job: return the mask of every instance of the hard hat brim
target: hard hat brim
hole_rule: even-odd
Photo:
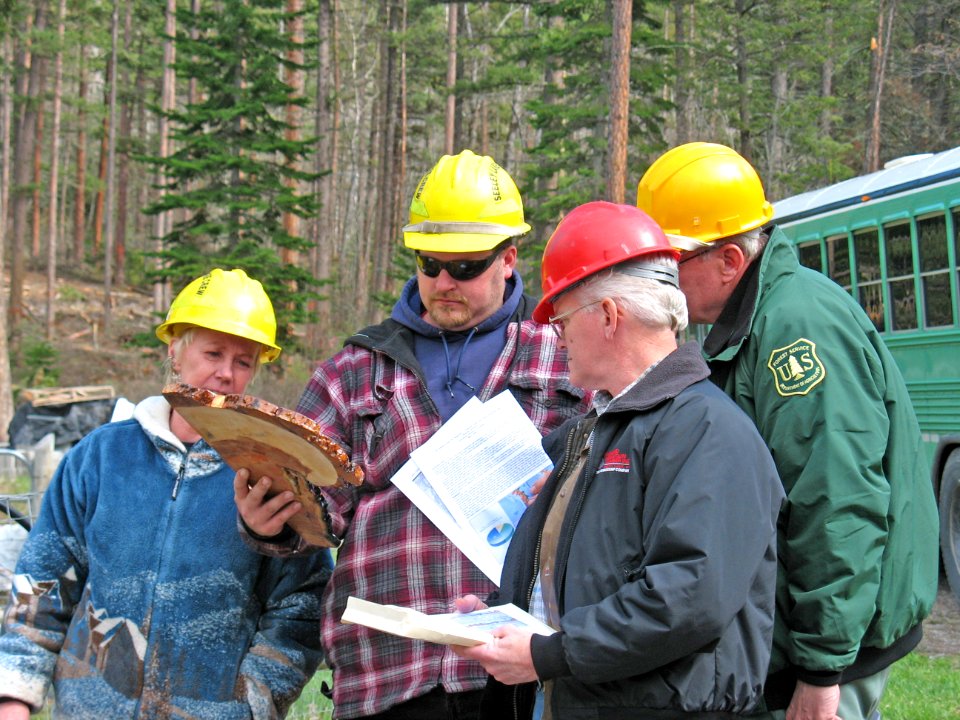
[[[282,349],[274,343],[270,343],[267,337],[251,337],[249,329],[239,325],[235,326],[225,322],[212,322],[207,324],[175,322],[164,322],[156,328],[155,335],[165,344],[169,344],[177,335],[182,334],[182,330],[177,328],[199,327],[238,337],[245,340],[251,340],[258,343],[261,348],[259,362],[265,364],[272,362],[281,354]],[[231,333],[231,328],[239,331]]]
[[[491,250],[506,240],[524,235],[532,229],[525,222],[513,235],[505,234],[463,233],[432,233],[404,232],[404,244],[408,249],[432,252],[449,253],[454,252],[458,253],[479,252]]]

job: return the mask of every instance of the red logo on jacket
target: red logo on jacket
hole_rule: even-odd
[[[623,453],[618,449],[614,449],[607,452],[604,456],[598,472],[614,472],[629,473],[630,469],[630,461],[628,456]]]

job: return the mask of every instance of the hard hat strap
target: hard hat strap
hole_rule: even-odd
[[[623,263],[615,266],[614,271],[631,276],[655,280],[671,285],[675,287],[679,287],[678,273],[678,268],[656,264],[642,263]]]
[[[479,234],[500,235],[512,237],[524,234],[525,229],[496,223],[462,222],[453,221],[445,222],[424,221],[406,226],[401,230],[406,233],[439,234]]]

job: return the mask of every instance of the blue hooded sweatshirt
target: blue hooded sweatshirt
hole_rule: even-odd
[[[522,279],[515,271],[506,282],[503,306],[476,326],[465,331],[447,331],[430,324],[421,317],[425,311],[415,277],[407,282],[392,312],[392,319],[413,331],[415,336],[414,353],[423,370],[430,394],[445,422],[480,389],[505,344],[507,328],[511,320],[521,320],[516,315],[523,292]]]

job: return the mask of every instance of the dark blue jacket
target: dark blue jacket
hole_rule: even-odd
[[[707,379],[709,372],[695,343],[688,343],[667,357],[598,417],[590,451],[562,523],[555,581],[561,619],[559,632],[549,637],[534,636],[531,649],[539,679],[553,681],[550,697],[554,720],[573,718],[727,718],[754,709],[761,696],[772,640],[776,566],[776,519],[784,495],[772,459],[750,419]],[[564,451],[544,491],[522,518],[507,557],[498,600],[527,607],[539,566],[539,539],[546,513],[584,418],[561,428],[544,442],[555,459],[558,439]],[[484,718],[528,717],[532,685],[509,688],[491,680],[485,699]]]

